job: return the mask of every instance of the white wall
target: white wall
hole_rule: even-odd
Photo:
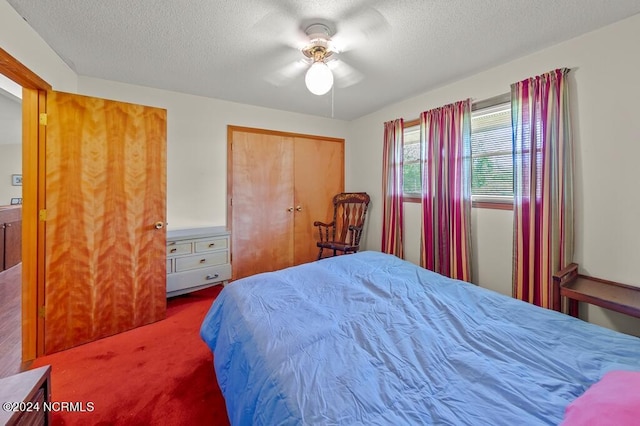
[[[22,143],[21,139],[22,131],[22,121],[21,104],[20,99],[18,99],[0,89],[0,205],[6,205],[10,204],[11,198],[22,198],[22,186],[12,186],[11,174],[22,174]]]
[[[354,157],[356,152],[362,161],[350,164],[347,170],[348,187],[368,191],[372,196],[372,207],[366,243],[369,249],[379,249],[381,236],[381,174],[383,122],[397,118],[414,119],[423,111],[469,97],[475,100],[486,99],[509,91],[511,83],[561,67],[574,69],[569,75],[573,92],[571,108],[575,140],[576,244],[575,261],[580,263],[580,273],[640,286],[640,199],[637,195],[637,164],[640,157],[640,86],[638,79],[640,64],[637,43],[640,38],[640,14],[620,22],[557,45],[385,108],[351,123],[348,148]],[[473,208],[474,282],[503,293],[510,294],[512,223],[510,212]],[[640,322],[589,305],[585,318],[596,323],[640,335]],[[405,234],[419,232],[419,212],[415,206],[406,204],[407,215]],[[419,249],[414,235],[409,235],[407,243],[407,259],[417,259]]]
[[[0,206],[10,204],[11,198],[22,198],[22,186],[12,186],[11,174],[21,174],[22,143],[4,144],[0,143]]]
[[[77,85],[77,76],[47,44],[5,0],[0,0],[0,47],[6,51],[40,77],[53,86],[55,90],[71,92],[75,92]]]
[[[227,125],[233,125],[342,138],[346,138],[348,122],[252,106],[202,97],[84,77],[78,77],[78,89],[81,94],[159,107],[167,109],[167,213],[168,229],[174,229],[195,226],[226,226],[226,195]]]

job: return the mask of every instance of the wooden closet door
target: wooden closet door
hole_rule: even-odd
[[[166,110],[57,92],[47,92],[47,106],[45,188],[46,197],[45,250],[45,353],[51,353],[163,319],[166,311],[165,228],[156,229],[155,222],[164,224],[166,216]]]
[[[316,260],[318,253],[316,243],[318,239],[318,233],[317,228],[313,227],[313,222],[317,220],[327,223],[331,221],[333,212],[332,198],[336,194],[344,191],[344,141],[340,139],[325,139],[305,137],[296,137],[294,143],[295,155],[294,159],[295,171],[294,197],[296,206],[295,220],[294,263],[296,265]]]
[[[263,272],[278,270],[293,265],[293,223],[294,217],[293,182],[293,139],[282,135],[248,129],[229,127],[229,147],[232,156],[230,165],[232,188],[231,212],[232,222],[232,252],[233,278],[237,279]]]

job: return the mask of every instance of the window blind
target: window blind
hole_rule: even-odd
[[[510,199],[513,195],[513,173],[511,114],[510,103],[500,104],[476,110],[472,113],[471,126],[472,164],[472,194],[475,200],[497,201]]]

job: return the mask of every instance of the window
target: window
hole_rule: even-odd
[[[403,190],[405,198],[420,198],[421,188],[421,173],[420,150],[420,127],[419,120],[415,120],[410,122],[405,122],[403,135],[404,139],[403,154],[404,152],[403,167]]]
[[[474,201],[495,203],[504,202],[511,202],[513,195],[513,172],[511,110],[509,101],[489,106],[474,109],[471,120],[472,182],[472,196]]]
[[[513,197],[513,172],[510,94],[508,93],[483,101],[474,103],[471,118],[472,183],[471,190],[474,203],[488,203],[489,207],[500,208],[500,203],[504,206],[511,205]],[[419,120],[412,120],[404,123],[404,149],[403,181],[404,196],[407,201],[419,201],[421,191],[420,126]]]

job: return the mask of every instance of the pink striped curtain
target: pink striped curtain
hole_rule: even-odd
[[[421,113],[420,117],[421,127],[422,194],[422,229],[421,266],[449,277],[466,281],[471,281],[471,237],[470,233],[471,189],[471,99]]]
[[[552,287],[552,274],[572,262],[574,237],[573,227],[573,146],[569,113],[569,92],[566,76],[569,69],[558,69],[551,72],[513,84],[511,88],[514,164],[514,240],[513,295],[517,298],[549,309],[553,309],[555,296]]]
[[[400,258],[404,258],[403,247],[403,126],[403,119],[398,119],[384,123],[383,171],[383,209],[382,244],[382,252],[395,255]]]

